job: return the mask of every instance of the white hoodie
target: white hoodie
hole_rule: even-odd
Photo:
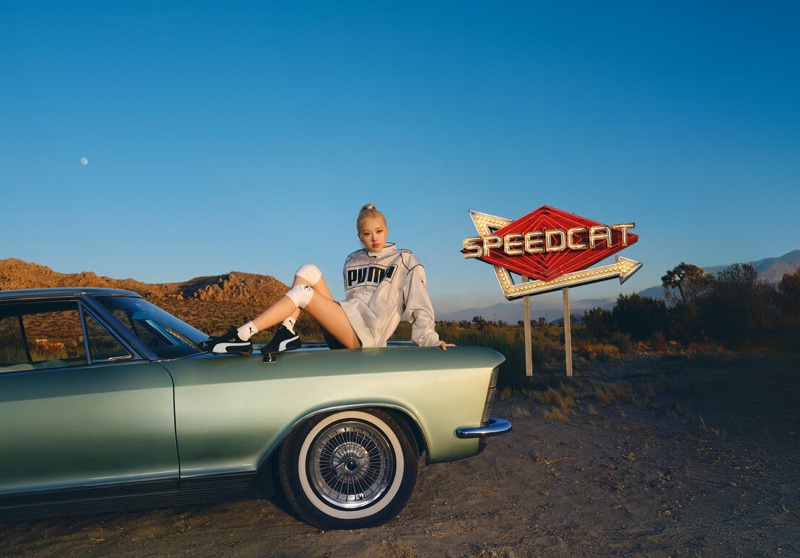
[[[397,327],[404,313],[412,325],[412,341],[421,346],[438,346],[441,340],[435,330],[434,311],[427,292],[425,271],[418,259],[408,250],[397,249],[394,244],[388,243],[380,252],[372,252],[365,248],[352,253],[346,259],[343,270],[346,300],[340,303],[363,347],[384,347]]]

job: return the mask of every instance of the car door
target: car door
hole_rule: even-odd
[[[122,339],[114,335],[78,300],[53,302],[17,303],[0,307],[0,497],[31,491],[68,491],[124,485],[129,490],[134,482],[162,488],[177,485],[178,472],[172,378],[162,366],[144,359]]]

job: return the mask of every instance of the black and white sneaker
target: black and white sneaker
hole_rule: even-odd
[[[216,337],[212,337],[207,340],[200,343],[199,348],[204,351],[216,353],[251,354],[252,350],[252,341],[243,341],[239,336],[236,328],[232,327],[224,334]]]
[[[302,342],[299,337],[299,335],[291,331],[283,325],[279,325],[275,334],[270,342],[262,348],[262,354],[269,354],[287,351],[296,349],[302,347]]]

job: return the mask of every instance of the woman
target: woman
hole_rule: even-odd
[[[424,268],[410,251],[397,249],[394,244],[386,242],[388,230],[384,215],[370,203],[361,208],[356,223],[359,238],[364,248],[348,255],[344,267],[346,300],[340,303],[335,301],[320,271],[316,266],[307,264],[300,267],[287,294],[253,320],[238,328],[232,328],[224,335],[210,339],[201,344],[201,349],[218,353],[250,353],[252,349],[251,337],[260,331],[280,323],[278,330],[263,352],[279,352],[299,347],[301,343],[293,328],[302,308],[310,313],[327,332],[344,348],[384,347],[405,313],[412,326],[412,340],[420,346],[439,346],[443,351],[450,345],[441,340],[435,330],[434,311],[427,292]]]

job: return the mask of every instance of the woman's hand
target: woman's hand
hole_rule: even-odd
[[[447,347],[453,347],[457,345],[451,343],[447,343],[444,341],[440,341],[439,345],[442,350],[445,351],[447,350]]]

